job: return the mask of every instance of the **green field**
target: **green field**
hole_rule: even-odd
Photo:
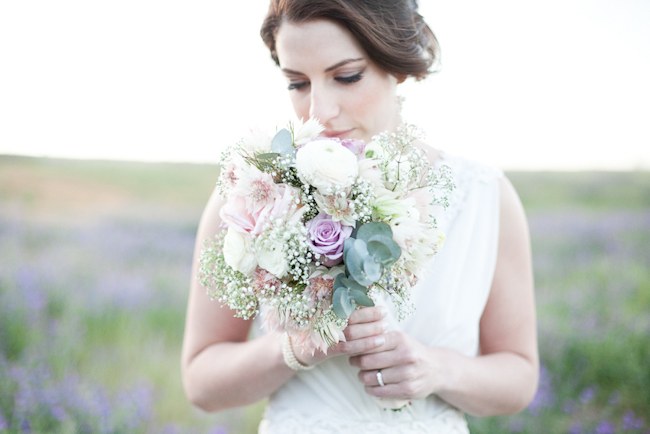
[[[179,362],[185,304],[196,224],[216,177],[216,166],[184,164],[156,164],[61,160],[0,156],[0,432],[107,433],[254,433],[264,404],[209,416],[191,408],[185,400],[180,383]],[[528,410],[514,417],[471,419],[472,433],[520,432],[525,433],[650,433],[650,172],[608,172],[546,173],[519,172],[508,174],[523,199],[529,218],[533,243],[541,352],[543,367],[539,393]]]

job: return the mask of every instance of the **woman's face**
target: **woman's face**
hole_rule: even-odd
[[[399,111],[396,93],[397,79],[374,64],[350,32],[332,21],[316,20],[299,24],[284,22],[279,28],[276,40],[276,49],[281,69],[288,81],[291,100],[297,116],[305,120],[311,117],[317,118],[325,127],[324,135],[331,137],[359,139],[367,141],[380,132],[395,129],[399,122]]]

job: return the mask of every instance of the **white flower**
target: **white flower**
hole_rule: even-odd
[[[334,221],[341,221],[346,225],[354,227],[356,223],[353,212],[353,210],[350,206],[350,200],[346,197],[342,197],[339,195],[325,195],[315,192],[313,196],[320,210],[330,215]]]
[[[284,243],[280,240],[272,240],[268,239],[256,244],[256,256],[259,266],[278,278],[282,278],[287,274],[289,267],[284,250]]]
[[[294,129],[294,141],[296,145],[300,146],[314,139],[324,130],[324,126],[320,124],[320,122],[314,118],[310,118],[309,120],[303,123],[296,125]]]
[[[394,241],[400,246],[405,263],[406,268],[414,275],[419,276],[425,271],[423,268],[424,264],[436,254],[442,246],[445,238],[443,233],[427,224],[407,217],[395,219],[391,224]]]
[[[358,163],[359,169],[359,176],[367,181],[372,185],[375,190],[384,189],[384,184],[383,182],[381,169],[378,167],[379,161],[371,158],[361,159]]]
[[[224,259],[227,265],[240,272],[246,275],[250,275],[256,267],[257,263],[253,249],[253,245],[252,238],[248,234],[239,232],[230,226],[224,238],[223,251]]]
[[[353,184],[359,172],[357,158],[353,153],[342,145],[338,139],[319,139],[306,144],[297,151],[296,158],[296,168],[299,176],[302,181],[315,187],[320,191],[327,194],[336,189],[347,188]]]
[[[364,155],[366,159],[380,160],[385,156],[385,152],[381,145],[375,140],[371,140],[366,146],[364,150]]]
[[[410,218],[416,221],[419,220],[419,213],[415,206],[416,204],[415,199],[410,197],[406,198],[400,198],[397,193],[384,189],[379,191],[372,205],[374,214],[381,219],[387,218],[391,220],[399,218]]]
[[[261,128],[254,128],[249,130],[247,135],[243,138],[242,138],[240,143],[241,147],[247,154],[252,155],[270,152],[273,135],[268,131]]]

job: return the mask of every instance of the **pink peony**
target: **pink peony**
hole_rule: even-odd
[[[342,262],[343,250],[344,241],[349,238],[352,232],[352,227],[343,225],[340,222],[332,220],[331,216],[321,213],[307,223],[307,228],[309,235],[309,241],[312,251],[317,254],[322,255],[320,262],[327,267],[333,266]]]

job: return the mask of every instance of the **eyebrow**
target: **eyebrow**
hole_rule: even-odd
[[[349,58],[351,59],[346,59],[339,62],[325,69],[325,72],[329,72],[347,64],[356,62],[364,60],[363,58]],[[289,74],[298,75],[304,75],[303,73],[286,68],[282,68],[282,71]]]

